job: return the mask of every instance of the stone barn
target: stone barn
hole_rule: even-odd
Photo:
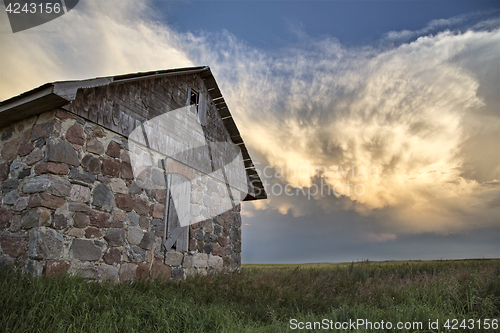
[[[1,196],[0,219],[0,259],[4,264],[15,263],[35,275],[65,272],[78,273],[85,277],[101,280],[125,281],[137,278],[184,277],[188,275],[238,271],[241,264],[241,202],[267,198],[264,188],[212,73],[209,67],[193,67],[75,81],[48,83],[0,103],[0,182]]]

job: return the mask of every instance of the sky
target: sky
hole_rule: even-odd
[[[268,200],[242,203],[242,263],[340,262],[364,260],[414,260],[500,257],[500,1],[180,1],[82,0],[72,11],[46,24],[13,34],[5,12],[0,13],[0,100],[8,98],[48,82],[209,64],[268,191]]]

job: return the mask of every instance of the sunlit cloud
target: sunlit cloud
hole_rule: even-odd
[[[359,209],[376,209],[404,204],[420,209],[436,198],[461,198],[482,190],[477,180],[462,177],[464,162],[462,147],[470,135],[465,119],[493,101],[486,101],[477,93],[481,83],[474,73],[456,63],[453,59],[471,57],[478,63],[485,63],[478,49],[488,48],[494,50],[500,39],[500,32],[476,32],[470,31],[462,34],[446,33],[420,38],[414,42],[374,55],[374,51],[346,50],[334,42],[326,41],[314,51],[298,51],[287,58],[273,58],[255,61],[248,57],[244,63],[258,67],[247,70],[242,65],[234,81],[228,75],[227,83],[232,109],[238,112],[239,125],[251,146],[263,154],[271,165],[300,168],[312,162],[318,166],[351,166],[378,167],[379,177],[355,179],[350,172],[344,178],[361,181],[367,190],[363,196],[351,196]],[[286,174],[286,180],[291,184],[309,187],[316,170],[310,167],[310,174]],[[283,202],[278,209],[287,213],[290,205]],[[316,53],[312,60],[307,62],[305,53]],[[494,167],[498,169],[498,156],[493,156]],[[338,179],[326,179],[333,186]]]
[[[84,79],[93,77],[122,74],[131,72],[146,71],[177,67],[194,66],[186,53],[182,51],[179,36],[166,27],[151,19],[154,14],[147,1],[122,0],[118,1],[97,1],[81,1],[75,9],[57,19],[35,28],[12,35],[6,13],[0,14],[0,49],[2,64],[0,72],[0,99],[8,98],[50,81]]]

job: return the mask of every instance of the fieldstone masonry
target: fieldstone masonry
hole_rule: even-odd
[[[0,103],[0,267],[16,262],[23,271],[51,275],[63,272],[77,273],[90,279],[120,281],[147,278],[156,279],[183,278],[189,275],[239,271],[241,263],[241,231],[240,200],[266,199],[265,190],[220,91],[208,67],[189,68],[127,75],[81,81],[50,83]],[[189,181],[190,191],[182,192],[182,207],[189,206],[191,219],[188,227],[168,251],[163,248],[165,205],[180,199],[180,194],[170,193],[173,199],[166,201],[164,166],[169,174],[177,174],[177,182]],[[141,173],[134,174],[137,162],[146,161],[150,154],[145,147],[160,151],[167,141],[181,153],[171,157],[162,165],[145,166]],[[230,168],[222,172],[224,155],[233,160],[235,150],[244,171],[239,173]],[[161,128],[151,121],[171,111],[175,111]],[[144,132],[148,132],[151,142],[138,142]],[[243,185],[232,191],[228,191],[231,182]],[[204,136],[207,143],[203,149],[194,144],[203,141]]]
[[[156,181],[154,173],[141,180],[134,180],[125,138],[62,109],[55,109],[0,129],[0,186],[1,194],[0,223],[0,253],[2,260],[19,261],[25,270],[38,274],[52,275],[61,272],[78,272],[85,277],[102,280],[123,281],[139,278],[167,278],[238,270],[241,263],[241,218],[239,205],[215,217],[189,225],[189,249],[185,252],[164,252],[161,247],[164,226],[163,215],[165,199],[164,190],[143,190],[143,182]],[[200,209],[213,205],[219,198],[213,184],[200,182],[194,185],[201,190],[193,193],[191,200],[200,203]]]

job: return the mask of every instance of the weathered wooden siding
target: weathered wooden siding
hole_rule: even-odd
[[[123,83],[119,83],[98,87],[80,89],[75,99],[70,106],[70,111],[84,118],[97,123],[106,128],[127,137],[140,123],[158,116],[166,112],[180,108],[186,105],[187,95],[189,87],[193,88],[207,97],[207,133],[212,141],[229,141],[230,137],[217,110],[213,101],[209,95],[203,80],[199,74],[190,74],[177,76],[156,78]]]

